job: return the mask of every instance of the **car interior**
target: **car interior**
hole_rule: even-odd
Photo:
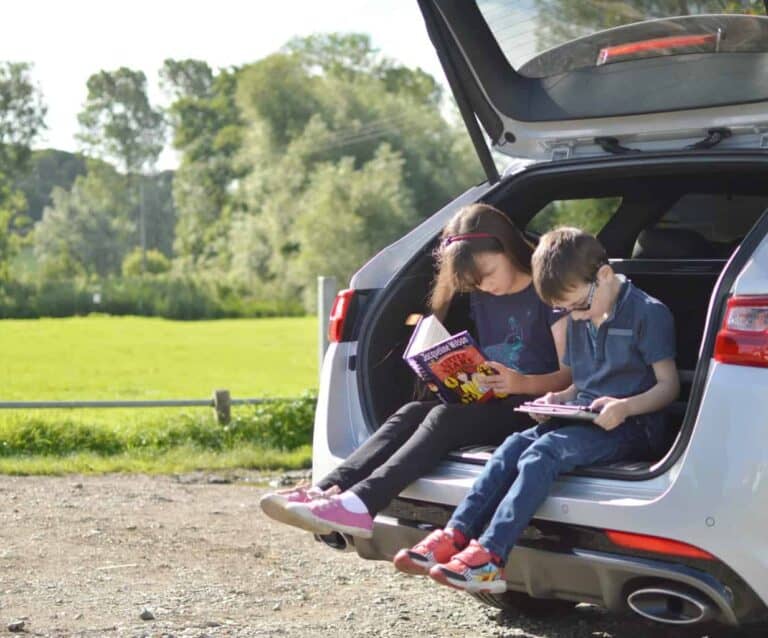
[[[625,171],[573,171],[565,176],[545,172],[501,185],[485,200],[506,212],[534,243],[544,229],[535,220],[556,199],[566,211],[570,202],[579,202],[578,210],[587,212],[582,223],[566,215],[566,223],[594,231],[607,250],[614,270],[627,276],[635,285],[667,304],[675,318],[681,395],[667,411],[669,449],[676,444],[685,415],[704,331],[712,291],[731,254],[768,207],[768,185],[755,168],[734,170],[712,167],[659,173],[650,166],[645,174],[627,175]],[[404,320],[414,313],[428,313],[427,298],[435,269],[431,253],[436,244],[429,244],[413,260],[377,300],[358,348],[358,365],[366,415],[372,429],[406,401],[430,397],[401,358],[413,327]],[[452,304],[444,324],[452,334],[463,329],[472,329],[467,295],[459,295]],[[618,470],[618,474],[647,473],[661,459],[637,459],[601,468],[598,476]],[[482,465],[493,449],[474,448],[454,451],[450,458]],[[601,219],[589,218],[590,204],[600,205],[607,197],[619,203]]]

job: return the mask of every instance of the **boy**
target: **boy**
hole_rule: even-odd
[[[542,419],[537,426],[508,437],[492,456],[444,530],[436,530],[410,550],[400,550],[394,561],[397,568],[408,573],[426,573],[442,584],[474,592],[502,593],[507,589],[502,567],[511,549],[543,501],[557,476],[578,466],[611,463],[624,459],[658,453],[663,437],[663,416],[659,411],[676,398],[680,387],[675,362],[673,318],[666,306],[632,285],[631,281],[613,272],[601,243],[591,235],[575,228],[562,228],[543,235],[532,257],[534,286],[544,302],[569,312],[564,364],[571,368],[573,384],[563,391],[545,394],[538,402],[582,404],[600,412],[592,423],[558,418]]]

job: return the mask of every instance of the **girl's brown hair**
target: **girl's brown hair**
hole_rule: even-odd
[[[475,290],[480,281],[480,274],[475,263],[475,256],[481,253],[502,253],[508,257],[516,269],[527,274],[531,274],[531,260],[533,246],[507,215],[490,205],[480,203],[467,206],[458,211],[443,230],[440,243],[434,253],[437,268],[437,272],[429,302],[432,313],[440,319],[444,319],[453,296],[458,292],[469,292]]]

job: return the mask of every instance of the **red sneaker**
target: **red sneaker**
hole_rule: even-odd
[[[467,548],[456,554],[445,565],[436,565],[430,569],[429,574],[432,578],[441,584],[458,589],[476,593],[503,593],[508,589],[502,568],[493,562],[491,554],[476,541],[472,540]]]
[[[436,529],[410,549],[401,549],[394,558],[393,562],[395,567],[400,571],[408,574],[425,575],[429,572],[430,568],[440,563],[445,563],[456,553],[460,551],[460,547],[456,545],[455,540],[452,534],[442,529]]]

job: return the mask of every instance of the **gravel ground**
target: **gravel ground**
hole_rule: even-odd
[[[400,575],[388,563],[363,561],[356,554],[336,552],[316,542],[310,534],[272,522],[258,509],[258,499],[266,490],[266,477],[243,471],[229,474],[168,476],[125,475],[49,477],[0,477],[0,498],[3,504],[0,531],[0,635],[68,636],[247,637],[256,636],[341,637],[481,636],[539,638],[636,638],[752,636],[744,632],[666,629],[629,616],[613,616],[585,605],[554,618],[515,616],[484,606],[465,594],[441,587],[428,580]]]

